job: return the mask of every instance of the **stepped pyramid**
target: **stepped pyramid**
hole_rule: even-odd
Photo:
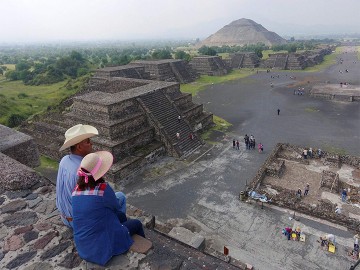
[[[149,163],[153,162],[160,156],[165,154],[179,158],[187,157],[204,143],[196,132],[212,124],[212,114],[203,111],[203,105],[193,103],[191,94],[181,93],[179,83],[119,77],[107,77],[107,73],[105,77],[95,77],[91,79],[88,89],[85,94],[73,97],[73,103],[70,109],[62,114],[54,114],[40,121],[31,123],[21,128],[23,132],[32,135],[39,147],[40,153],[59,160],[65,153],[58,151],[63,142],[66,129],[78,123],[93,125],[99,130],[99,135],[92,138],[94,150],[108,150],[114,155],[114,163],[107,175],[107,179],[115,183],[123,185]],[[176,134],[180,132],[180,138],[177,138]],[[188,135],[194,134],[193,139]],[[181,119],[177,120],[180,114]]]
[[[228,45],[230,46],[263,43],[269,46],[286,43],[286,40],[282,38],[274,32],[269,31],[261,25],[249,19],[244,19],[244,18],[232,22],[228,25],[225,26],[214,34],[202,41],[200,46],[206,45],[207,46],[219,46]]]

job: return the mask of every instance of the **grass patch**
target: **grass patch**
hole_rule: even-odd
[[[323,148],[325,151],[331,153],[339,155],[346,155],[347,153],[345,149],[336,147],[328,144],[325,144]]]
[[[185,93],[190,93],[193,95],[191,96],[196,96],[199,91],[203,90],[208,86],[215,84],[223,83],[226,82],[238,79],[244,78],[255,73],[256,72],[249,69],[237,69],[224,76],[211,76],[203,75],[198,79],[194,82],[188,84],[184,84],[180,85],[180,90]]]
[[[49,168],[57,170],[59,165],[59,162],[50,158],[46,156],[40,156],[40,166],[38,167],[43,168]]]
[[[224,119],[215,115],[214,114],[213,119],[215,126],[205,132],[201,134],[202,139],[208,141],[206,142],[213,143],[210,141],[211,135],[215,132],[219,132],[226,133],[230,126],[231,128],[232,124],[228,122]]]
[[[313,107],[308,107],[304,109],[306,110],[304,111],[309,112],[317,112],[321,111]]]
[[[63,100],[74,94],[81,87],[75,82],[69,84],[69,81],[65,81],[54,84],[35,86],[25,85],[20,81],[0,81],[0,124],[8,125],[8,121],[11,115],[17,114],[25,118],[25,119],[32,115],[41,113],[55,107]]]
[[[223,58],[221,59],[230,59],[230,54],[228,53],[218,53],[217,55],[221,57]]]

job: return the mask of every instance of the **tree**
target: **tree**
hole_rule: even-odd
[[[184,51],[180,50],[181,51],[176,51],[175,55],[175,59],[182,59],[188,61],[192,58],[191,57],[190,54],[189,54]]]
[[[23,116],[19,114],[11,114],[8,120],[8,127],[12,128],[18,126],[25,120],[26,120],[26,117]]]
[[[172,59],[171,52],[169,50],[165,49],[158,49],[154,51],[151,55],[152,58],[155,59]]]
[[[255,48],[255,54],[260,58],[262,58],[263,57],[262,50],[261,48]]]
[[[200,54],[214,56],[217,54],[216,50],[214,50],[214,49],[204,45],[203,47],[202,45],[201,49],[200,47],[198,51]]]
[[[292,44],[288,46],[287,50],[289,53],[293,53],[296,52],[297,48],[297,45],[296,44]]]

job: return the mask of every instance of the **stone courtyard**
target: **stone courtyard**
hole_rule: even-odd
[[[360,231],[360,210],[359,205],[360,177],[360,158],[351,156],[344,156],[323,152],[321,158],[317,154],[317,149],[314,149],[314,153],[313,158],[304,159],[301,155],[303,148],[285,144],[279,144],[260,169],[260,171],[249,186],[253,188],[258,189],[260,193],[266,193],[268,197],[272,199],[273,204],[327,220],[347,227],[352,230]],[[348,197],[346,202],[341,202],[341,190],[347,189]],[[310,187],[308,195],[304,196],[304,188],[308,183]],[[301,189],[302,193],[300,199],[296,195],[297,189]],[[335,213],[336,206],[341,209],[341,213]]]

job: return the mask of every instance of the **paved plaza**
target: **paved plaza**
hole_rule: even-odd
[[[125,187],[124,191],[127,195],[129,203],[156,216],[159,222],[175,224],[192,224],[193,229],[207,237],[207,246],[221,252],[225,244],[229,248],[231,256],[240,260],[254,265],[255,269],[267,270],[290,269],[348,269],[354,261],[346,255],[345,247],[351,248],[353,244],[353,232],[349,232],[346,228],[308,216],[297,214],[298,220],[291,219],[293,212],[266,204],[263,210],[259,205],[239,201],[239,193],[252,179],[261,165],[277,143],[282,142],[308,147],[315,147],[330,151],[334,150],[360,156],[360,104],[356,102],[340,102],[313,98],[307,94],[313,85],[326,82],[337,83],[346,81],[352,85],[360,85],[360,65],[355,52],[349,49],[347,53],[339,55],[343,60],[342,64],[338,63],[319,73],[283,71],[260,72],[248,78],[212,86],[200,93],[193,100],[204,104],[206,110],[225,119],[233,125],[227,134],[217,133],[211,138],[214,143],[196,160],[178,161],[168,158],[137,178],[135,182]],[[286,240],[280,231],[286,226],[300,226],[307,236],[305,243]],[[317,240],[323,233],[331,233],[336,236],[337,250],[335,254],[322,250]],[[255,150],[246,150],[242,140],[245,134],[254,134],[257,143],[261,142],[264,146],[264,153],[260,154]],[[233,138],[241,140],[240,150],[232,149]],[[294,89],[304,88],[304,95],[294,95]],[[339,69],[348,69],[349,73],[340,73]],[[270,75],[277,75],[274,80]],[[279,108],[281,115],[276,115]]]

